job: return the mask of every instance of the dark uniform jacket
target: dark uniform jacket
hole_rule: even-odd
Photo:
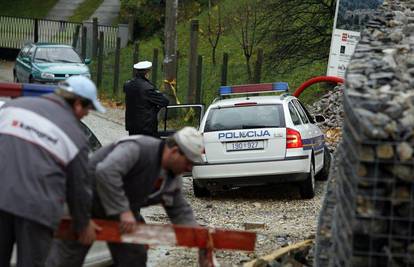
[[[42,97],[23,97],[7,102],[0,110],[0,210],[34,221],[53,229],[56,228],[64,211],[64,203],[67,202],[72,216],[75,221],[75,230],[81,230],[86,226],[89,220],[92,197],[91,187],[87,173],[87,166],[89,149],[86,137],[80,126],[78,119],[74,115],[72,108],[59,96],[53,94]]]
[[[151,205],[162,204],[164,207],[172,223],[176,224],[197,225],[192,209],[184,197],[182,191],[182,180],[180,176],[176,176],[171,173],[165,173],[161,167],[161,158],[164,147],[164,143],[160,140],[152,137],[141,135],[135,135],[124,138],[110,145],[103,147],[94,153],[90,160],[92,176],[96,183],[96,187],[100,203],[103,207],[106,216],[111,216],[118,215],[122,212],[130,210],[136,213],[141,208]],[[163,181],[158,189],[155,185],[156,181],[162,176]],[[99,217],[99,213],[93,215]]]
[[[142,76],[137,75],[134,79],[127,81],[124,86],[126,108],[125,121],[126,130],[130,132],[130,134],[141,134],[153,136],[158,136],[157,128],[158,126],[157,114],[161,108],[167,106],[169,101],[163,94],[159,92],[149,80]]]

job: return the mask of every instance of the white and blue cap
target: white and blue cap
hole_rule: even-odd
[[[202,154],[204,150],[203,138],[200,132],[195,129],[195,128],[187,126],[180,130],[175,133],[173,137],[177,144],[179,148],[190,161],[194,163],[202,163]]]
[[[106,111],[99,101],[97,97],[97,89],[94,83],[88,78],[80,75],[75,75],[77,76],[72,76],[67,79],[63,82],[59,84],[59,87],[64,90],[86,99],[90,100],[93,105],[94,109],[99,112],[103,113]]]
[[[137,70],[147,70],[152,68],[152,63],[149,61],[141,61],[133,65],[133,68]]]

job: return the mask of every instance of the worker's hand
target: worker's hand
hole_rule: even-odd
[[[91,220],[89,220],[88,226],[83,230],[79,233],[78,241],[82,244],[85,245],[91,245],[96,239],[96,232],[98,232],[102,230],[102,228],[96,224]]]
[[[130,211],[125,211],[120,214],[120,230],[122,234],[126,233],[130,233],[135,231],[136,227],[136,220],[133,213]]]

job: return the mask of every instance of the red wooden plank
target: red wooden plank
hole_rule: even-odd
[[[113,242],[135,243],[153,245],[171,245],[189,247],[240,250],[252,251],[255,249],[256,233],[252,232],[218,229],[211,229],[203,227],[195,227],[178,225],[138,224],[136,232],[121,236],[119,230],[119,223],[115,221],[101,220],[95,219],[95,223],[102,227],[102,231],[97,233],[97,240]],[[63,219],[55,236],[62,239],[75,239],[75,236],[71,230],[71,219]]]
[[[3,97],[18,97],[22,95],[22,84],[18,83],[4,83],[0,82],[0,96]]]

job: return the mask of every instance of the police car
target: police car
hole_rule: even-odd
[[[287,83],[279,82],[265,84],[232,86],[220,86],[220,99],[209,106],[200,124],[200,130],[203,134],[205,146],[204,162],[195,166],[192,171],[194,193],[196,197],[208,196],[211,190],[223,189],[251,185],[261,185],[285,182],[299,182],[301,198],[313,198],[315,193],[315,175],[322,180],[327,179],[329,170],[330,154],[324,144],[324,134],[315,123],[324,121],[323,116],[312,116],[296,97],[287,94],[259,96],[259,93],[282,92],[289,90]],[[224,99],[227,96],[236,96],[240,97]]]

